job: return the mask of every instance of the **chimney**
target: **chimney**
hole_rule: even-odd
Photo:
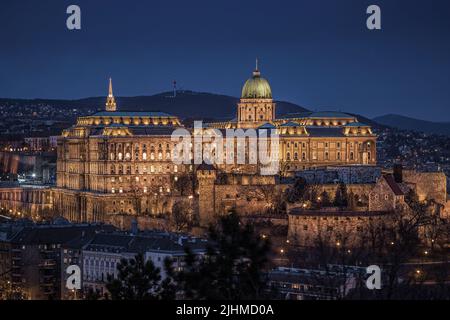
[[[403,181],[403,168],[402,164],[395,164],[393,170],[394,179],[396,183],[402,183]]]

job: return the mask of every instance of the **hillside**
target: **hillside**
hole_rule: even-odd
[[[179,91],[174,98],[172,92],[166,92],[150,96],[122,97],[116,97],[117,105],[120,110],[147,111],[161,111],[178,116],[182,118],[232,119],[235,115],[236,109],[236,105],[239,99],[234,97],[208,93],[202,93],[190,91]],[[103,109],[105,102],[105,97],[92,97],[76,100],[62,100],[40,99],[27,100],[21,99],[0,99],[0,105],[4,104],[20,106],[41,105],[45,105],[56,108],[92,110]],[[277,115],[292,112],[302,112],[308,110],[295,104],[281,101],[277,101]]]
[[[404,130],[409,130],[422,132],[430,134],[450,135],[450,122],[434,122],[416,119],[400,115],[394,114],[389,114],[383,116],[377,117],[373,119],[374,121],[384,125]]]

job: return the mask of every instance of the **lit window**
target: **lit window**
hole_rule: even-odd
[[[142,154],[143,160],[147,160],[147,153],[145,152]]]

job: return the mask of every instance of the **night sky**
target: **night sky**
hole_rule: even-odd
[[[115,94],[120,96],[150,95],[171,89],[171,83],[175,78],[182,89],[239,96],[244,81],[250,76],[254,66],[255,57],[259,58],[262,75],[269,80],[275,99],[293,102],[314,110],[338,110],[357,113],[372,117],[389,113],[396,113],[429,120],[450,121],[450,0],[412,0],[316,0],[298,1],[168,0],[133,0],[123,1],[101,0],[2,0],[0,6],[0,97],[21,98],[78,98],[106,95],[108,76],[113,77]],[[69,31],[66,27],[66,7],[71,4],[80,5],[82,14],[82,31]],[[380,5],[382,12],[382,31],[369,31],[366,27],[366,8],[371,4]]]

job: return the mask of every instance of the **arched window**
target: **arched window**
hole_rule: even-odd
[[[143,160],[147,160],[147,153],[145,152],[143,152],[142,156]]]
[[[354,160],[354,153],[352,152],[350,152],[350,160]]]
[[[287,152],[286,157],[289,162],[291,158],[290,156],[290,152]]]
[[[120,151],[118,154],[118,159],[121,160],[123,159],[123,155]]]

